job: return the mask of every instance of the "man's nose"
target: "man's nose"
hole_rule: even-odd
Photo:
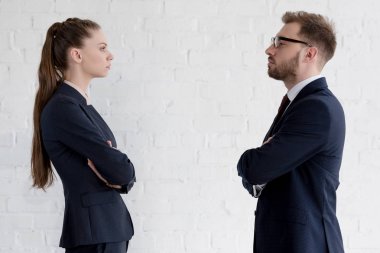
[[[275,48],[272,44],[265,50],[265,53],[270,56],[272,56],[274,54]]]

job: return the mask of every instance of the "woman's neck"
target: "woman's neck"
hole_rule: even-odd
[[[90,82],[91,78],[88,78],[82,75],[80,75],[73,73],[65,73],[65,80],[66,80],[72,83],[85,93],[87,92]]]

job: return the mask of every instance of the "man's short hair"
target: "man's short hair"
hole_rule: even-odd
[[[319,52],[321,53],[322,59],[322,65],[329,61],[333,56],[336,48],[336,36],[333,22],[326,17],[319,14],[310,13],[303,11],[298,11],[296,12],[287,12],[282,16],[282,20],[285,24],[294,22],[300,24],[301,28],[300,29],[299,35],[309,43],[318,48]]]

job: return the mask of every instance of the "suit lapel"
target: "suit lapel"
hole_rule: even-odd
[[[288,107],[280,119],[276,122],[275,118],[270,128],[265,137],[263,142],[267,141],[267,139],[275,134],[278,130],[281,125],[282,122],[287,113],[289,113],[293,107],[297,106],[298,102],[299,101],[306,97],[319,91],[328,88],[327,84],[326,79],[323,77],[313,81],[304,87],[295,98]]]
[[[79,106],[84,113],[87,117],[98,130],[101,136],[106,140],[111,140],[113,145],[117,145],[114,137],[111,131],[107,125],[102,118],[102,121],[106,127],[104,129],[99,125],[99,121],[94,117],[92,110],[97,113],[95,109],[91,106],[87,105],[86,99],[76,90],[72,87],[62,82],[57,90],[58,95],[64,96],[68,98],[73,102],[79,105]],[[101,118],[100,114],[98,118]]]

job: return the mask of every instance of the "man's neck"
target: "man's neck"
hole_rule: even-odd
[[[305,80],[311,77],[316,76],[321,74],[321,72],[319,71],[310,71],[310,72],[303,74],[292,76],[294,77],[288,80],[284,80],[285,87],[289,90],[288,91],[290,90],[296,85],[304,80]]]

